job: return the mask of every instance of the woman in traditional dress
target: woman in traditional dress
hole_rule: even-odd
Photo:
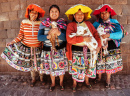
[[[120,40],[122,37],[122,32],[121,27],[119,23],[116,19],[112,19],[111,17],[115,15],[116,15],[116,14],[112,7],[108,4],[102,4],[104,5],[100,5],[97,9],[96,8],[93,14],[94,15],[99,19],[93,23],[94,27],[98,30],[100,29],[98,28],[103,28],[105,34],[100,36],[104,39],[107,39],[107,41],[103,47],[102,45],[103,50],[108,50],[108,52],[105,56],[104,54],[106,54],[102,52],[102,48],[100,54],[100,55],[98,59],[97,65],[97,69],[98,79],[96,79],[95,83],[99,82],[100,80],[101,82],[101,77],[102,73],[106,73],[107,76],[106,81],[106,87],[110,87],[110,82],[111,74],[115,73],[122,70],[123,67],[122,62],[120,50],[119,45],[120,47]]]
[[[60,14],[60,10],[58,6],[56,5],[52,5],[51,7],[50,5],[49,12],[49,18],[47,18],[41,22],[38,33],[38,39],[39,41],[43,41],[44,46],[43,47],[43,51],[41,57],[42,61],[41,66],[41,73],[48,74],[50,75],[52,83],[51,83],[50,87],[50,91],[53,91],[55,88],[55,77],[58,76],[59,76],[60,80],[60,89],[63,90],[64,90],[63,82],[65,71],[67,71],[67,59],[65,55],[66,38],[66,24],[63,18],[59,18]],[[55,44],[56,49],[55,51],[52,47],[52,43],[51,45],[50,39],[54,40],[55,38],[56,35],[58,37],[59,47],[56,42]],[[58,28],[52,28],[51,24],[53,23],[51,22],[55,22],[56,26],[54,26]],[[57,42],[57,41],[58,40],[54,41]],[[49,35],[48,33],[49,31]]]
[[[69,73],[72,74],[73,82],[73,92],[76,92],[76,88],[77,82],[83,82],[85,81],[87,87],[91,89],[92,87],[90,83],[89,82],[89,78],[95,78],[96,76],[96,65],[94,62],[94,66],[91,66],[90,59],[90,52],[86,52],[89,51],[86,45],[82,44],[82,42],[87,42],[87,43],[91,42],[92,37],[90,36],[78,36],[70,37],[70,35],[77,33],[77,28],[80,26],[87,29],[87,31],[91,33],[93,37],[97,40],[98,44],[97,48],[95,49],[96,53],[98,53],[100,49],[101,45],[100,38],[97,32],[97,31],[92,24],[88,21],[85,21],[92,17],[90,15],[92,11],[89,7],[86,6],[81,4],[76,4],[78,5],[73,6],[69,9],[68,9],[66,13],[65,13],[70,21],[71,20],[73,21],[67,25],[66,37],[67,39],[67,50],[66,55],[68,59],[69,65]]]
[[[26,12],[25,16],[27,19],[22,20],[19,33],[17,37],[12,41],[8,43],[7,42],[7,46],[4,51],[1,55],[7,62],[8,64],[18,70],[26,72],[31,71],[31,78],[32,76],[31,86],[35,86],[34,85],[36,81],[35,79],[36,73],[36,71],[38,71],[40,67],[40,61],[41,47],[41,43],[37,38],[39,26],[41,22],[40,20],[39,22],[39,18],[44,16],[45,12],[41,7],[35,4],[31,4],[26,8]],[[43,80],[43,76],[41,73],[40,75],[40,81],[41,79],[43,86],[44,84]]]

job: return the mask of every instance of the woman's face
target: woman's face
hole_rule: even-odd
[[[74,17],[77,22],[82,22],[84,19],[84,13],[80,10],[76,13],[75,13]]]
[[[36,20],[38,16],[38,12],[36,11],[32,11],[29,13],[30,19],[31,21],[35,21]]]
[[[110,17],[110,13],[106,11],[102,12],[101,13],[101,19],[103,19],[105,21],[109,19]]]
[[[59,16],[59,14],[60,14],[58,9],[54,7],[52,8],[51,8],[50,12],[50,16],[51,20],[57,20]]]

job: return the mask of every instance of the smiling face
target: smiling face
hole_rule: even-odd
[[[36,20],[38,16],[38,12],[36,11],[30,11],[29,16],[30,16],[30,20],[33,21],[35,21]]]
[[[101,13],[101,19],[103,19],[105,21],[109,19],[110,17],[110,13],[106,11],[102,12]]]
[[[59,15],[60,14],[58,9],[54,7],[52,9],[51,7],[50,14],[51,21],[54,21],[58,19]]]
[[[81,10],[77,10],[79,11],[75,13],[74,17],[77,22],[82,22],[84,19],[84,14]]]

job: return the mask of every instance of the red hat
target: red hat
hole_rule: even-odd
[[[38,18],[43,17],[45,13],[45,12],[39,5],[33,4],[32,4],[28,5],[28,7],[26,8],[26,12],[25,17],[28,18],[29,18],[29,10],[31,10],[34,9],[32,10],[39,12],[37,13],[41,13],[40,14]]]
[[[105,11],[110,12],[111,17],[115,15],[116,15],[116,14],[112,7],[108,4],[105,4],[101,5],[96,9],[95,10],[93,13],[93,15],[96,15],[94,16],[99,17],[100,13]]]

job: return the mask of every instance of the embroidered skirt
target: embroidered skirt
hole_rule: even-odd
[[[115,73],[122,70],[123,68],[122,60],[121,56],[121,52],[120,49],[113,49],[108,51],[108,55],[104,56],[103,54],[102,56],[102,60],[101,57],[101,53],[99,54],[97,62],[97,74],[102,73]]]
[[[27,72],[32,70],[36,70],[36,68],[39,69],[40,67],[41,62],[40,58],[41,54],[41,48],[39,47],[34,48],[28,47],[23,44],[20,42],[16,43],[13,44],[8,46],[8,48],[7,46],[3,52],[2,51],[1,57],[6,60],[7,63],[14,68],[18,70]],[[36,64],[34,64],[35,61],[34,60],[35,56],[36,58]],[[32,50],[32,55],[31,53]]]
[[[56,53],[53,49],[53,51],[42,51],[41,58],[41,63],[40,67],[41,65],[40,73],[49,74],[51,74],[53,76],[57,76],[64,75],[67,70],[68,72],[68,65],[67,58],[65,52],[65,48],[61,49],[58,49]]]
[[[91,55],[90,52],[87,52],[87,58],[88,62],[87,65],[84,61],[86,60],[84,60],[83,51],[72,51],[73,60],[71,61],[69,61],[69,73],[72,74],[72,78],[76,80],[78,82],[84,82],[85,78],[85,75],[89,77],[90,78],[96,78],[96,62],[95,62],[93,67],[92,68],[90,61],[91,63],[91,57],[90,59]]]

